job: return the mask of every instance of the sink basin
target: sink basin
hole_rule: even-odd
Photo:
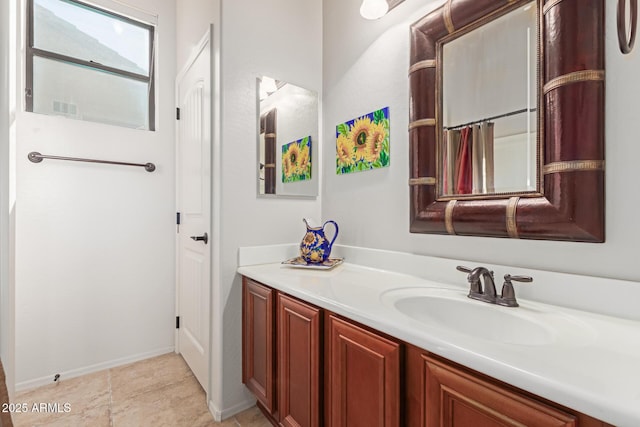
[[[539,346],[554,344],[571,345],[583,344],[593,338],[593,331],[585,324],[578,319],[552,306],[527,302],[516,308],[504,307],[475,300],[469,299],[463,289],[426,288],[404,288],[391,290],[382,294],[381,299],[384,304],[392,307],[403,315],[408,317],[429,327],[445,330],[450,333],[455,333],[500,343],[520,345]]]

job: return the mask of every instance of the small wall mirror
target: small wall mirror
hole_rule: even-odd
[[[318,166],[319,122],[317,93],[286,82],[266,76],[257,78],[257,99],[259,107],[257,132],[258,150],[257,174],[258,180],[258,196],[291,196],[314,197],[318,195],[319,170]]]
[[[455,196],[537,191],[537,174],[538,154],[536,105],[537,101],[537,15],[534,1],[443,44],[442,49],[442,99],[441,168],[442,174],[440,191],[443,196]]]

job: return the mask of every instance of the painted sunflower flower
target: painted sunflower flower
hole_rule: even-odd
[[[299,158],[299,173],[304,175],[305,174],[306,174],[309,163],[309,149],[306,145],[301,148]]]
[[[297,143],[293,143],[292,145],[291,143],[287,152],[287,157],[289,158],[290,164],[292,168],[292,172],[297,173],[299,167],[300,157],[300,148],[298,144]]]
[[[386,130],[382,124],[372,124],[371,129],[371,133],[367,142],[366,159],[368,162],[373,163],[377,161],[383,148],[383,142],[386,136]]]
[[[311,232],[307,232],[304,237],[303,240],[304,244],[306,245],[310,245],[314,243],[316,239],[315,236],[315,234]]]
[[[353,125],[350,130],[349,136],[353,144],[355,151],[355,161],[367,158],[367,152],[368,142],[372,133],[373,124],[368,116],[355,120]]]
[[[282,158],[282,166],[285,177],[290,178],[293,172],[289,157],[286,152]]]
[[[340,134],[337,139],[336,146],[337,144],[337,160],[339,165],[348,167],[354,164],[354,152],[353,154],[354,146],[352,140],[346,136]]]

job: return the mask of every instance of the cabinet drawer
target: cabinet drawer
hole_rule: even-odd
[[[575,427],[578,419],[574,416],[504,388],[446,364],[436,359],[427,356],[423,358],[425,363],[426,405],[426,427],[460,427],[472,425],[479,427],[500,427],[507,426],[520,427],[524,425],[534,427]]]
[[[538,427],[568,426],[575,427],[613,427],[608,424],[579,412],[566,408],[482,374],[455,364],[414,346],[407,345],[405,356],[405,399],[406,425],[413,427],[489,427],[519,426]]]

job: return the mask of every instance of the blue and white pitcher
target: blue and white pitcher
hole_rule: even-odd
[[[300,256],[308,263],[322,263],[328,259],[331,252],[332,246],[338,234],[338,226],[336,222],[331,220],[326,221],[321,227],[312,227],[307,219],[303,218],[303,221],[307,227],[307,231],[300,245]],[[325,226],[329,223],[333,225],[335,229],[333,237],[330,242],[328,241],[324,231]]]

